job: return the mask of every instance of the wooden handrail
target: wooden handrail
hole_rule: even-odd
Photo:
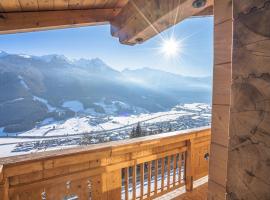
[[[187,130],[156,135],[133,139],[69,149],[5,158],[0,160],[0,199],[8,200],[17,199],[22,200],[29,199],[51,199],[56,200],[71,197],[85,200],[90,198],[94,199],[103,199],[118,200],[127,195],[134,198],[143,198],[135,191],[145,191],[145,198],[151,199],[186,184],[188,190],[192,190],[192,181],[208,174],[208,161],[204,161],[204,153],[209,153],[210,137],[210,130],[207,126],[203,128]],[[160,174],[154,170],[161,171],[160,177],[166,177],[171,175],[171,179],[162,180],[158,183],[153,183],[158,179],[153,177]],[[138,166],[149,167],[144,170],[145,179],[139,178],[141,167]],[[161,161],[167,162],[163,165],[164,171],[160,169],[162,165]],[[184,167],[178,168],[180,162]],[[160,188],[159,183],[166,185]]]

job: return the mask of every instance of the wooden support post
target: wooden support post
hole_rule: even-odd
[[[5,178],[3,171],[3,165],[0,165],[0,199],[7,200],[9,200],[9,179],[7,178]]]
[[[193,139],[191,139],[187,141],[187,148],[188,146],[187,152],[185,166],[185,179],[186,191],[191,191],[193,190],[193,186],[194,168],[194,143]]]
[[[92,178],[93,186],[93,199],[108,200],[117,200],[121,199],[121,194],[122,178],[121,169],[118,169],[118,170],[107,172]]]
[[[3,186],[3,200],[9,200],[9,180],[10,179],[6,178]]]

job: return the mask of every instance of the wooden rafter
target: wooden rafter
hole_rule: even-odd
[[[213,0],[207,0],[205,5],[199,8],[194,8],[192,5],[195,0],[151,0],[147,1],[143,0],[131,0],[121,11],[115,18],[111,23],[111,31],[113,36],[118,37],[121,43],[134,45],[134,44],[146,41],[148,39],[181,21],[191,16],[200,15],[207,15],[212,14]]]
[[[61,28],[65,28],[79,26],[86,26],[102,24],[111,22],[109,21],[118,14],[120,10],[118,9],[89,9],[85,10],[74,10],[52,11],[28,12],[16,12],[0,13],[0,34],[4,34],[22,32],[28,32],[32,31],[54,29]]]

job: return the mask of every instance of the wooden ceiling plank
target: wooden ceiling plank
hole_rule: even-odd
[[[121,8],[125,6],[128,2],[128,0],[117,0],[115,6],[115,8]]]
[[[53,10],[54,8],[54,0],[38,0],[38,4],[39,10]]]
[[[120,12],[120,9],[90,9],[86,10],[72,10],[52,11],[30,12],[22,12],[4,13],[0,13],[0,34],[4,34],[22,32],[28,32],[33,31],[55,29],[81,26],[97,25],[107,23]]]
[[[82,4],[82,8],[87,8],[85,9],[89,8],[87,9],[95,8],[95,0],[83,0]]]
[[[108,2],[109,1],[111,0],[96,0],[95,3],[95,8],[104,8],[105,6]]]
[[[193,0],[150,0],[146,2],[143,0],[137,0],[135,1],[130,1],[115,18],[111,23],[111,31],[113,36],[119,37],[121,43],[133,45],[144,41],[158,34],[166,29],[183,20],[187,18],[202,12],[205,9],[213,5],[213,0],[207,0],[206,5],[200,8],[195,8],[192,6]],[[169,5],[175,5],[173,6],[167,6]]]
[[[68,8],[71,9],[80,9],[81,8],[83,4],[83,0],[69,0],[68,4]]]
[[[37,0],[19,0],[22,10],[23,11],[38,11],[38,4]]]
[[[3,1],[4,0],[0,1],[1,12],[8,12],[21,11],[21,7],[19,1],[17,0],[13,0]]]
[[[54,0],[54,10],[63,10],[68,9],[69,1],[70,0]]]

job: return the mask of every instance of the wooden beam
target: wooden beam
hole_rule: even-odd
[[[43,30],[65,28],[83,26],[97,25],[107,23],[115,16],[119,13],[120,9],[89,9],[85,10],[74,10],[52,11],[28,12],[20,12],[0,13],[0,34],[16,33],[21,32],[26,32]]]
[[[141,0],[131,0],[111,22],[111,32],[113,36],[118,37],[121,43],[132,45],[143,42],[165,30],[179,22],[191,16],[206,15],[212,14],[213,0],[207,0],[204,6],[197,8],[193,7],[194,0],[148,0],[149,1]]]

